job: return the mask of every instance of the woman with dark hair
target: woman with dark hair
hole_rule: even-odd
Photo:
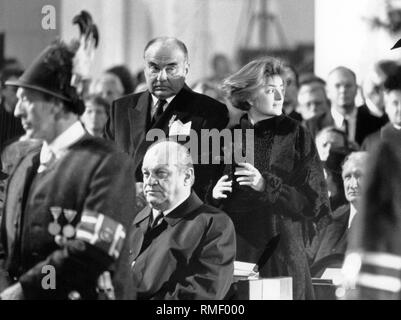
[[[267,263],[259,265],[259,273],[263,277],[289,276],[293,278],[293,299],[313,299],[314,297],[305,248],[311,228],[306,227],[329,214],[329,205],[323,171],[312,137],[298,122],[286,116],[282,112],[285,91],[284,72],[281,61],[269,57],[251,62],[224,81],[223,88],[233,106],[247,112],[233,130],[240,130],[244,141],[246,129],[252,129],[254,140],[254,163],[239,162],[225,165],[222,171],[222,176],[214,186],[211,196],[215,205],[219,204],[224,211],[228,213],[235,225],[237,238],[237,260],[252,263],[260,263],[262,254],[265,258],[272,251],[271,244],[279,239],[277,247]],[[232,148],[249,148],[245,143],[240,144],[236,141]]]
[[[104,128],[105,125],[109,116],[110,108],[109,102],[98,95],[90,95],[84,99],[85,105],[85,112],[81,115],[80,119],[84,126],[87,131],[93,136],[102,137]]]

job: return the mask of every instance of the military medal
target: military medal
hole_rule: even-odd
[[[49,224],[48,227],[48,231],[51,235],[55,236],[59,234],[61,230],[61,227],[58,221],[59,216],[61,215],[62,209],[61,207],[50,207],[50,211],[54,221]]]
[[[62,231],[63,235],[67,238],[72,238],[75,234],[75,229],[72,225],[68,224],[64,226]]]
[[[68,221],[68,224],[64,226],[62,232],[64,237],[68,238],[72,238],[75,234],[75,229],[73,225],[70,223],[73,221],[77,214],[77,211],[68,209],[64,209],[63,211],[65,219]]]

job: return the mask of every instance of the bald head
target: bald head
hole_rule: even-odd
[[[144,57],[145,57],[148,50],[151,49],[153,50],[163,48],[176,49],[180,51],[183,55],[184,56],[186,61],[188,61],[188,51],[184,43],[178,39],[173,37],[158,37],[149,41],[145,47],[144,52]]]
[[[176,95],[185,86],[185,79],[189,69],[187,49],[182,42],[175,38],[170,38],[164,37],[162,38],[157,38],[150,41],[145,48],[144,53],[145,67],[144,72],[148,89],[157,99],[167,99]]]
[[[145,155],[142,168],[144,187],[144,194],[149,205],[153,208],[163,211],[171,209],[177,204],[185,200],[190,195],[192,186],[195,178],[192,160],[189,152],[187,148],[173,141],[162,141],[154,144],[148,149]]]
[[[174,141],[167,141],[163,141],[157,142],[150,146],[146,153],[144,159],[144,163],[146,158],[157,158],[160,163],[170,165],[174,165],[181,169],[193,168],[193,162],[189,150],[184,146]]]
[[[355,107],[355,99],[357,92],[357,86],[355,73],[351,70],[345,67],[341,66],[332,70],[329,74],[327,80],[327,95],[331,103],[331,106],[337,110],[340,113],[344,115],[351,113]]]

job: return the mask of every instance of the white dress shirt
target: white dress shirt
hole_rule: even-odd
[[[357,211],[355,207],[351,202],[350,205],[350,213],[348,223],[348,227],[349,229],[354,218],[357,213]]]
[[[355,141],[356,125],[357,108],[354,108],[352,112],[351,113],[346,115],[345,117],[340,113],[333,107],[331,109],[331,114],[334,121],[335,127],[343,131],[344,131],[344,119],[346,118],[348,121],[348,139],[351,141]]]
[[[151,93],[152,99],[151,116],[151,118],[153,118],[155,111],[156,113],[156,108],[157,104],[160,99],[155,96],[152,94]],[[175,96],[175,95],[168,98],[164,99],[165,100],[168,102],[164,104],[163,109],[163,113],[174,98]]]

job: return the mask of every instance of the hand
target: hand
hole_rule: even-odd
[[[258,169],[257,169],[252,165],[248,163],[238,163],[237,165],[243,168],[237,168],[234,174],[235,176],[239,176],[236,180],[240,186],[248,186],[255,190],[260,192],[264,190],[265,186],[265,181]]]
[[[213,191],[212,195],[214,199],[218,199],[227,198],[227,195],[223,193],[225,192],[232,192],[232,181],[227,181],[229,177],[227,176],[229,175],[223,175],[218,181],[213,189]]]
[[[19,282],[7,288],[3,291],[0,294],[0,299],[3,300],[24,300],[23,291],[21,284]]]
[[[115,300],[115,294],[114,289],[111,278],[110,272],[106,271],[98,277],[98,284],[97,288],[98,292],[104,293],[110,301],[111,300]]]

